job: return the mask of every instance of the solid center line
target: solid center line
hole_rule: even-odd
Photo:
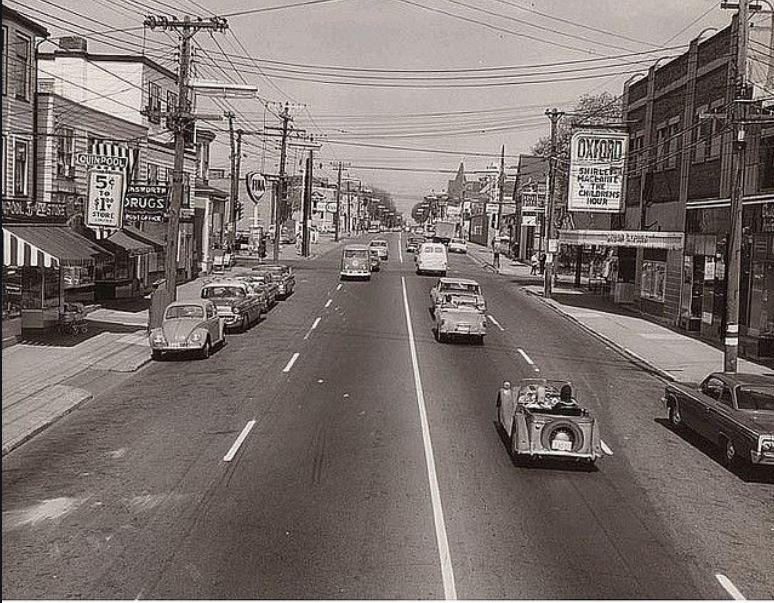
[[[744,596],[726,576],[722,574],[715,574],[716,579],[718,580],[721,585],[729,594],[734,600],[747,600]]]
[[[332,304],[332,299],[328,299],[324,307],[327,308]]]
[[[425,454],[437,542],[442,575],[445,600],[457,600],[454,576],[448,543],[441,499],[437,476],[421,379],[407,293],[405,277],[401,277],[403,296],[411,358]]]
[[[342,285],[340,282],[336,288],[336,292],[337,291],[341,290],[342,286]]]
[[[488,317],[492,323],[496,326],[502,331],[504,331],[505,330],[495,318],[490,314]]]
[[[256,423],[256,420],[250,420],[243,429],[228,452],[223,458],[223,461],[228,462],[232,461],[240,447],[243,442]]]
[[[321,317],[317,317],[314,322],[311,328],[312,330],[316,329],[319,324],[321,320]]]
[[[613,455],[613,451],[609,447],[603,440],[600,440],[601,447],[605,455],[611,456]]]
[[[297,351],[293,355],[286,365],[283,370],[284,374],[289,372],[300,355]]]

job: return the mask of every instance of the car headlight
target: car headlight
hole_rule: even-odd
[[[774,436],[761,436],[759,445],[761,452],[774,452]]]
[[[235,306],[236,307],[232,307],[232,313],[236,314],[240,314],[241,310],[240,308]]]
[[[197,332],[192,333],[190,337],[190,341],[194,342],[198,342],[201,341],[202,337],[201,333],[197,331]]]
[[[151,340],[153,344],[158,344],[162,345],[166,343],[166,340],[161,330],[155,330],[151,335]]]

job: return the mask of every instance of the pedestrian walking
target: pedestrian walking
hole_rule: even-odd
[[[530,275],[537,275],[539,267],[539,255],[537,251],[534,251],[530,259],[531,266],[531,270]]]
[[[547,257],[545,252],[541,252],[539,258],[539,266],[541,276],[545,272],[546,258]]]
[[[494,238],[493,243],[493,268],[498,274],[500,270],[500,245],[498,240]]]

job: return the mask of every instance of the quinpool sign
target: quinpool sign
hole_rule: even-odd
[[[623,193],[624,173],[628,148],[628,134],[624,132],[592,130],[578,130],[573,135],[571,141],[571,158],[569,187],[568,210],[574,211],[610,213],[620,213],[623,209]]]

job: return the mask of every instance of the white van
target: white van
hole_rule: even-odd
[[[420,275],[428,273],[440,274],[442,276],[446,276],[448,263],[446,248],[442,243],[432,243],[428,242],[422,244],[415,257],[416,269],[416,273]]]

